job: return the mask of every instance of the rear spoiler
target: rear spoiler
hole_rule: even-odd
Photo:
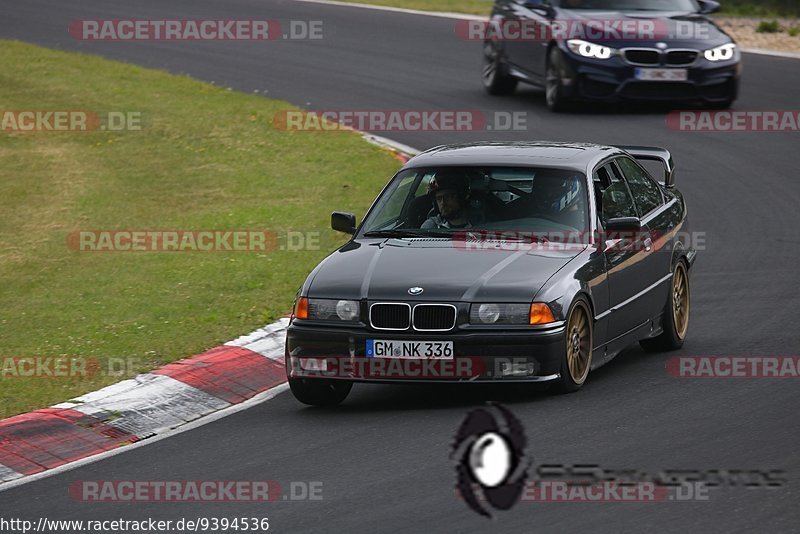
[[[626,152],[636,159],[640,160],[659,161],[664,167],[664,186],[670,189],[675,188],[674,179],[674,174],[675,168],[673,159],[670,152],[666,149],[657,147],[635,146],[617,145],[616,147]]]

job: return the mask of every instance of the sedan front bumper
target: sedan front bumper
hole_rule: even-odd
[[[423,335],[413,332],[400,333],[371,331],[364,328],[332,327],[304,325],[296,319],[288,328],[286,346],[287,375],[291,378],[328,378],[372,382],[541,382],[558,379],[565,352],[563,322],[544,330],[462,330],[435,335]],[[451,359],[423,359],[368,357],[366,351],[367,339],[407,341],[449,341],[453,343],[454,353]]]
[[[711,104],[733,101],[738,97],[741,62],[728,62],[718,66],[700,58],[694,65],[673,68],[685,68],[688,72],[688,81],[644,81],[636,78],[637,68],[667,68],[663,66],[637,66],[628,63],[618,57],[603,61],[580,58],[568,52],[564,52],[565,62],[562,83],[567,97],[583,100],[613,102],[625,100],[660,101],[698,101]]]

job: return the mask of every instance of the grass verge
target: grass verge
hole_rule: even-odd
[[[141,112],[143,119],[142,131],[44,132],[0,132],[0,359],[6,371],[0,377],[0,418],[58,402],[174,360],[195,354],[274,320],[289,311],[295,291],[312,267],[344,239],[328,228],[331,209],[351,209],[361,216],[399,162],[352,132],[285,132],[272,125],[274,114],[293,108],[287,103],[239,93],[187,78],[80,54],[59,52],[16,42],[0,41],[0,100],[3,110],[80,110]],[[66,236],[73,231],[130,229],[269,230],[282,237],[287,232],[318,233],[320,245],[309,250],[261,252],[77,252],[67,248]],[[97,372],[62,378],[13,376],[24,369],[17,358],[63,357],[95,362]]]

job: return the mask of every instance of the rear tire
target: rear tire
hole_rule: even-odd
[[[296,378],[287,379],[291,390],[297,400],[305,404],[315,406],[336,406],[345,400],[352,388],[352,382],[342,380],[320,379]]]
[[[483,51],[483,85],[488,94],[497,96],[500,95],[509,95],[514,92],[518,84],[518,80],[508,74],[508,67],[501,59],[501,53],[498,49],[496,44],[491,41],[485,41]]]
[[[569,393],[577,391],[582,387],[588,376],[591,367],[593,343],[593,321],[589,305],[583,298],[579,298],[572,306],[568,314],[565,335],[564,357],[561,364],[560,378],[557,384],[557,389],[563,393]]]
[[[680,261],[676,266],[673,274],[671,290],[663,313],[663,332],[655,338],[640,340],[640,346],[648,352],[658,352],[676,350],[682,348],[688,329],[691,300],[688,270],[684,262]]]

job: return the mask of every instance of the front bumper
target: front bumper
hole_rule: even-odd
[[[567,97],[582,100],[613,102],[625,100],[652,101],[675,101],[700,102],[712,104],[733,101],[738,97],[741,62],[727,62],[721,65],[716,65],[700,58],[694,65],[674,68],[686,68],[688,72],[688,81],[644,81],[636,79],[636,68],[648,68],[629,64],[618,56],[606,61],[583,59],[569,52],[564,52],[565,61],[562,82]],[[649,68],[666,68],[657,66]]]
[[[546,330],[502,330],[460,331],[429,335],[410,332],[396,333],[373,331],[366,328],[311,326],[296,320],[287,329],[286,354],[287,377],[292,378],[327,378],[371,382],[543,382],[558,379],[565,352],[564,325],[560,323]],[[367,339],[410,341],[453,341],[454,357],[449,360],[406,359],[366,357]]]

